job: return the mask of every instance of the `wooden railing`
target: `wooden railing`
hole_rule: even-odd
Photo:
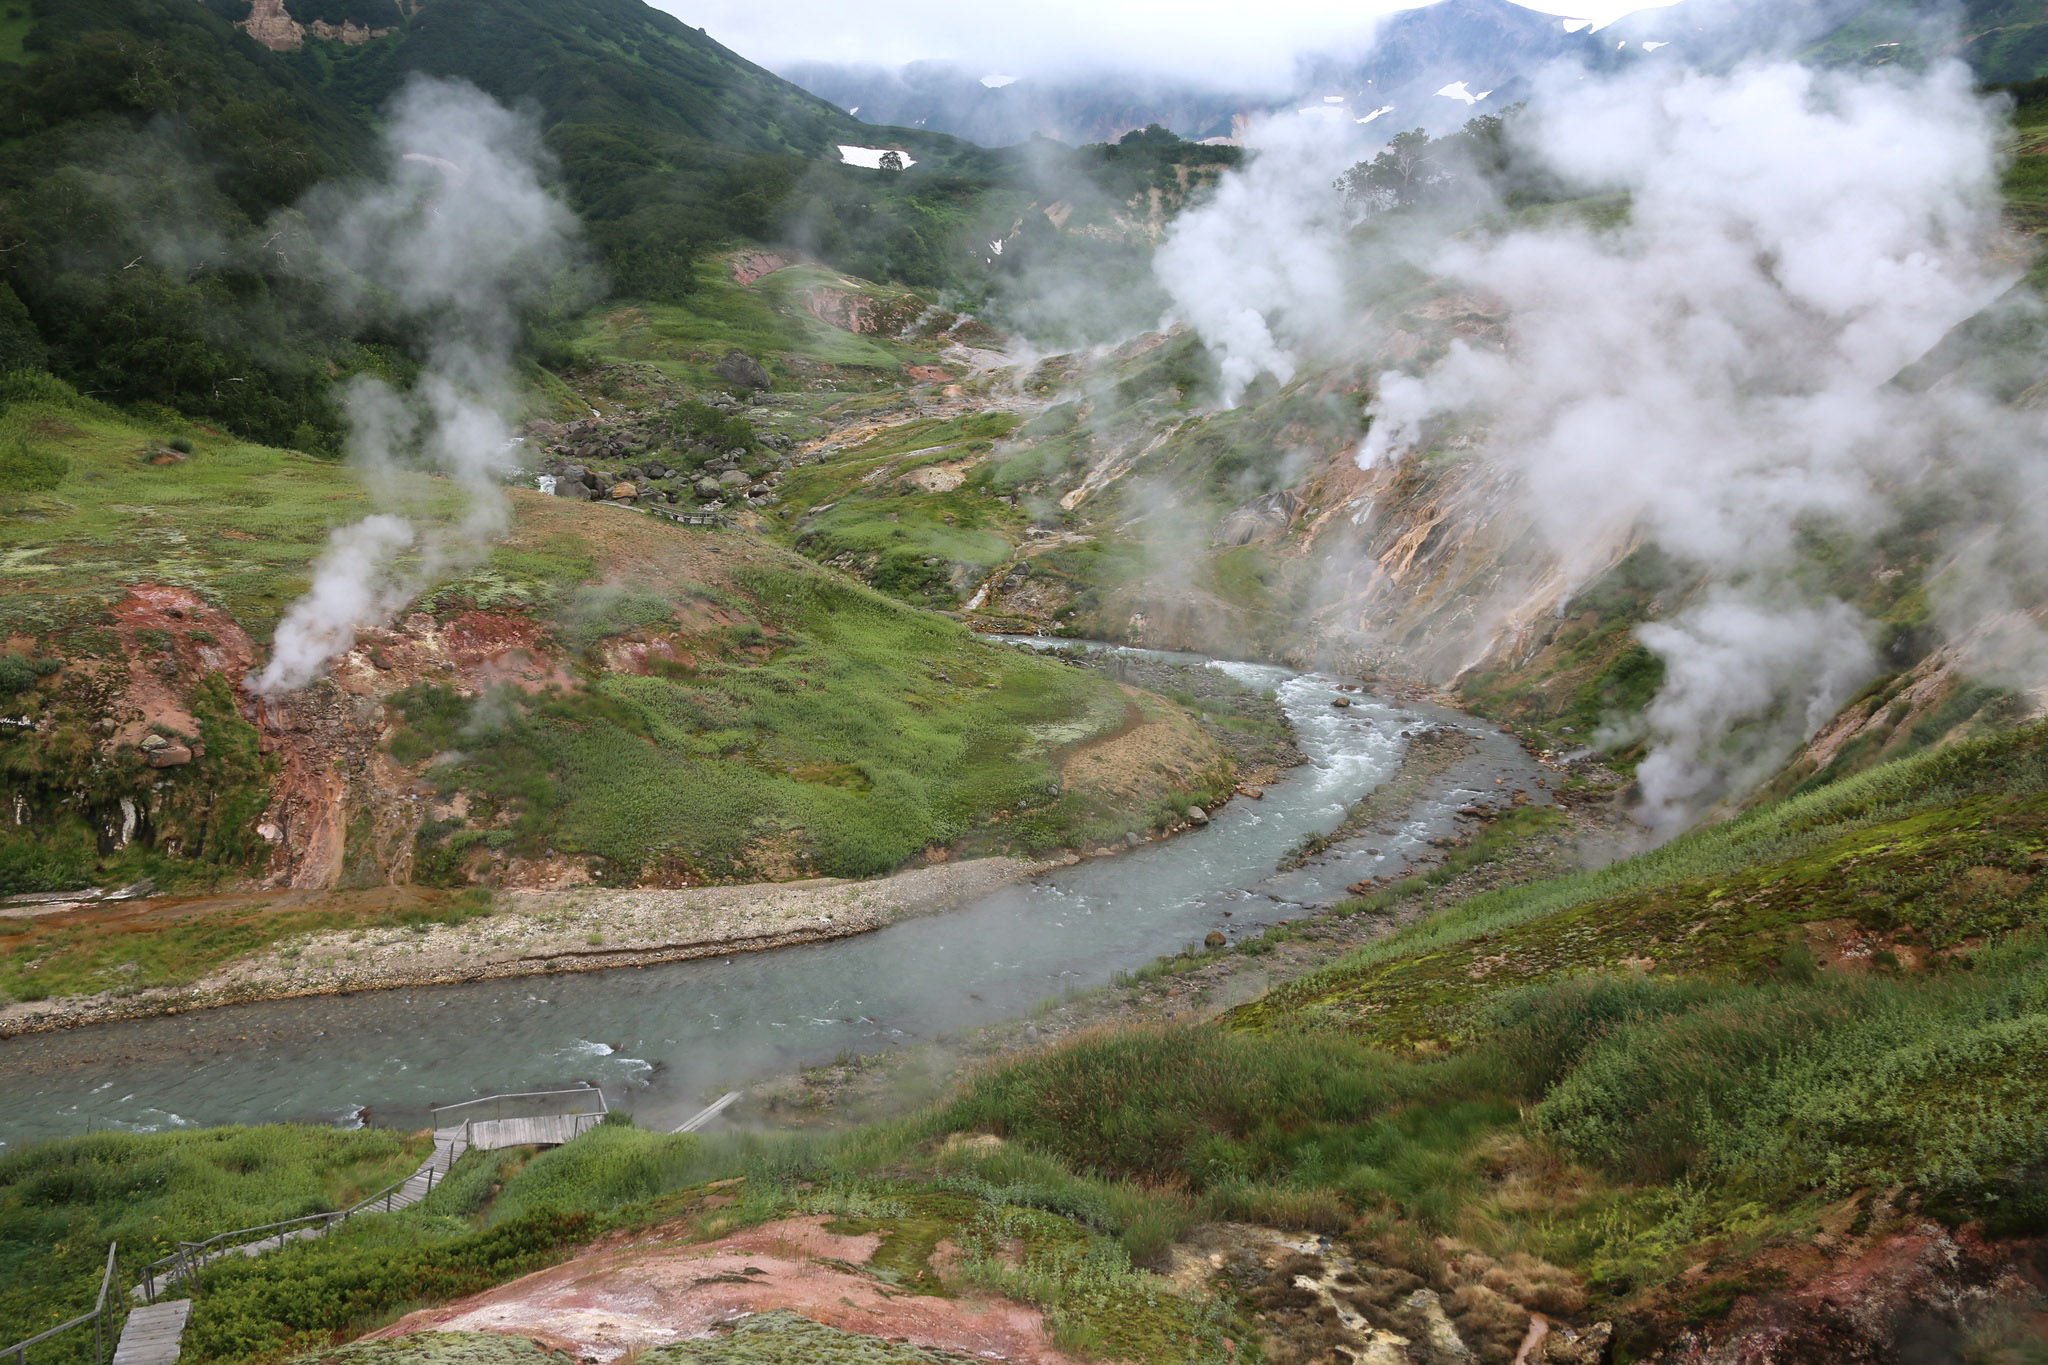
[[[218,1258],[274,1239],[280,1248],[290,1240],[326,1236],[335,1226],[361,1213],[390,1212],[407,1185],[424,1174],[422,1198],[431,1191],[440,1173],[430,1165],[344,1209],[307,1215],[292,1219],[225,1232],[198,1242],[180,1242],[178,1250],[143,1267],[137,1291],[147,1303],[156,1303],[159,1292],[181,1285],[188,1294],[194,1288],[197,1272]]]
[[[110,1243],[102,1279],[94,1308],[89,1312],[0,1350],[0,1362],[12,1361],[14,1365],[25,1365],[29,1348],[90,1322],[94,1329],[95,1365],[105,1360],[106,1325],[109,1294],[114,1281],[118,1243]]]
[[[514,1108],[528,1111],[511,1117],[532,1117],[547,1116],[603,1118],[610,1110],[601,1090],[593,1086],[531,1092],[512,1092],[444,1105],[429,1106],[435,1132],[450,1131],[456,1122],[466,1126],[472,1123],[506,1118],[505,1108],[509,1102]],[[597,1108],[568,1110],[561,1104],[526,1104],[525,1101],[555,1100],[561,1097],[574,1097],[582,1101],[594,1100]],[[481,1106],[492,1106],[489,1113],[482,1112]]]

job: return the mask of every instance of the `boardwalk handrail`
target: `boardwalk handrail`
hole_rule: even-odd
[[[417,1171],[346,1208],[228,1231],[198,1242],[180,1242],[178,1250],[142,1268],[140,1287],[147,1303],[156,1303],[158,1276],[161,1272],[166,1288],[183,1280],[189,1292],[198,1271],[231,1249],[258,1244],[275,1236],[280,1248],[300,1230],[318,1227],[317,1236],[325,1236],[334,1226],[360,1213],[377,1211],[390,1212],[399,1193],[422,1173]],[[424,1168],[425,1186],[422,1197],[433,1189],[437,1173],[431,1162]]]
[[[435,1128],[440,1131],[442,1125],[438,1121],[439,1115],[471,1106],[508,1100],[542,1098],[561,1095],[594,1096],[601,1108],[575,1112],[604,1114],[610,1111],[600,1088],[593,1086],[581,1086],[568,1088],[530,1092],[511,1092],[442,1105],[429,1106],[430,1113],[436,1117]]]
[[[0,1350],[0,1362],[11,1358],[16,1365],[24,1365],[28,1348],[91,1321],[94,1327],[96,1365],[105,1358],[104,1327],[108,1295],[114,1278],[118,1242],[109,1243],[105,1268],[94,1308],[88,1312]]]

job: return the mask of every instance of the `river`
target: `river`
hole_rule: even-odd
[[[1095,858],[1004,889],[957,910],[826,943],[664,965],[253,1004],[0,1040],[0,1143],[103,1129],[150,1131],[183,1126],[284,1121],[375,1122],[422,1127],[428,1104],[591,1080],[647,1127],[674,1126],[719,1090],[849,1053],[923,1041],[1025,1013],[1046,997],[1096,985],[1222,928],[1234,936],[1342,897],[1344,884],[1401,865],[1432,837],[1449,831],[1456,806],[1500,794],[1487,772],[1525,781],[1539,772],[1508,735],[1458,712],[1340,692],[1335,679],[1256,664],[1208,662],[1252,688],[1275,690],[1308,760],[1272,785],[1262,800],[1232,800],[1202,828],[1113,857]],[[1398,833],[1335,851],[1293,872],[1275,875],[1276,864],[1306,835],[1334,830],[1346,810],[1397,770],[1407,734],[1422,723],[1456,725],[1478,741],[1466,781],[1408,813]]]

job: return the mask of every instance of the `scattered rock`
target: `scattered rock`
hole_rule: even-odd
[[[772,379],[764,367],[741,349],[732,349],[714,367],[714,372],[722,379],[737,388],[750,389],[766,389],[771,387]]]

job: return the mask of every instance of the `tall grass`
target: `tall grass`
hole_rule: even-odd
[[[1411,928],[1363,946],[1273,992],[1275,1002],[1312,995],[1357,972],[1399,958],[1422,955],[1600,899],[1695,880],[1737,874],[1762,863],[1795,859],[1823,848],[1853,831],[1984,793],[2048,791],[2048,724],[2038,724],[1886,764],[1820,789],[1755,810],[1736,819],[1687,834],[1653,851],[1598,869],[1477,895]]]
[[[301,1126],[271,1126],[147,1134],[109,1133],[29,1145],[0,1158],[0,1346],[90,1309],[109,1241],[119,1241],[123,1276],[176,1248],[177,1242],[338,1208],[408,1174],[426,1154],[427,1141],[383,1130],[348,1132]],[[88,1335],[54,1340],[37,1353],[46,1365],[81,1359],[91,1351]]]

